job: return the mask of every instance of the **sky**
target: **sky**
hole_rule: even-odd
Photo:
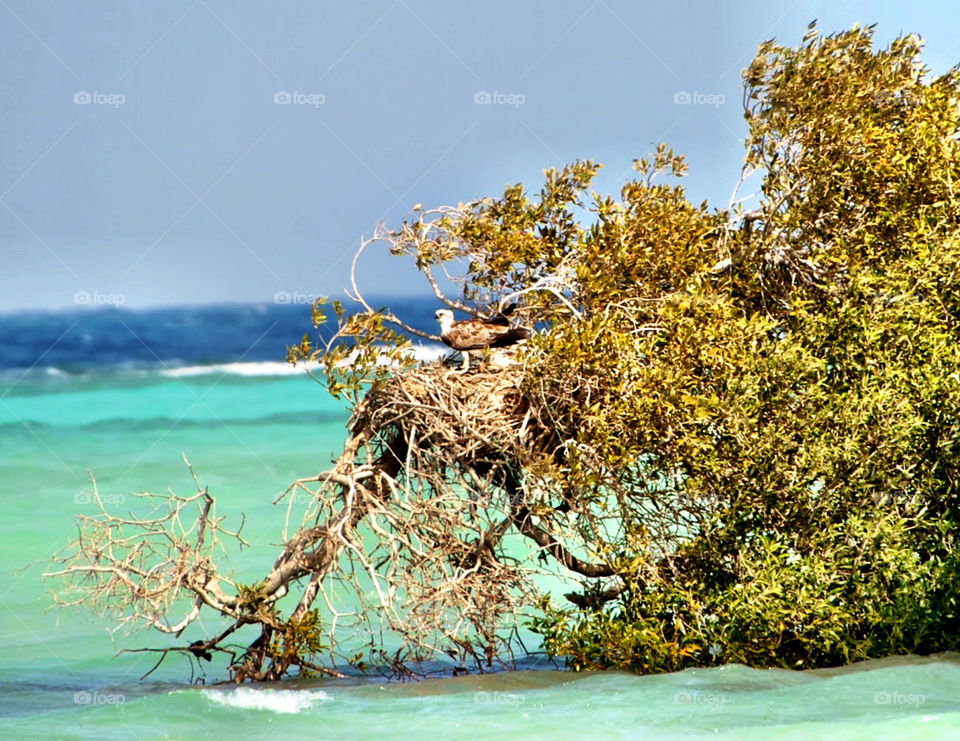
[[[457,2],[446,0],[375,0],[351,3],[225,0],[0,0],[0,311],[90,305],[146,306],[248,301],[310,302],[315,295],[343,296],[353,252],[378,224],[397,225],[418,201],[428,208],[498,194],[517,181],[536,192],[544,169],[585,157],[604,163],[595,190],[613,194],[632,173],[632,162],[663,140],[688,157],[690,172],[684,183],[690,199],[724,207],[740,173],[744,136],[739,75],[761,41],[772,37],[795,46],[813,19],[825,33],[877,22],[877,42],[884,44],[902,33],[919,33],[926,42],[924,61],[937,73],[960,61],[960,6],[935,1],[871,2],[853,0],[707,1],[560,0]],[[411,266],[374,249],[359,264],[360,287],[368,296],[428,296],[429,289]]]

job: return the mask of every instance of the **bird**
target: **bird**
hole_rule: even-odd
[[[508,318],[517,305],[512,304],[491,318],[476,318],[455,322],[452,311],[444,309],[436,310],[435,316],[441,327],[441,340],[450,347],[461,352],[464,360],[462,374],[469,370],[469,351],[493,347],[505,347],[529,338],[531,334],[529,329],[522,327],[511,327]]]

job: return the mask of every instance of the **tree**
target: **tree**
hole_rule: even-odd
[[[208,491],[159,501],[167,514],[150,518],[82,517],[80,534],[54,570],[77,590],[72,599],[177,635],[206,607],[230,619],[222,633],[179,650],[189,655],[228,648],[231,635],[248,624],[260,629],[256,639],[233,653],[233,679],[276,679],[295,669],[335,671],[341,629],[362,629],[369,649],[344,660],[409,673],[423,660],[450,655],[456,667],[487,669],[511,658],[518,620],[530,615],[549,652],[574,666],[656,671],[737,661],[756,666],[818,666],[907,651],[929,652],[951,647],[957,628],[957,568],[953,546],[958,521],[960,246],[957,197],[960,78],[956,69],[934,79],[919,61],[920,41],[906,36],[874,52],[871,27],[823,37],[812,27],[796,49],[765,41],[745,73],[746,160],[738,189],[722,211],[689,203],[679,185],[660,184],[658,177],[684,175],[685,161],[662,144],[616,198],[587,193],[599,165],[586,161],[547,171],[543,188],[531,198],[516,184],[499,198],[414,213],[394,231],[381,230],[370,241],[416,263],[440,304],[479,316],[516,301],[516,317],[539,332],[507,359],[466,375],[412,361],[406,334],[421,334],[387,310],[370,307],[353,283],[354,314],[333,301],[337,332],[318,346],[305,336],[289,360],[320,363],[322,384],[352,407],[347,445],[331,470],[292,485],[310,492],[310,504],[266,578],[251,586],[227,584],[213,548],[224,535]],[[350,620],[328,595],[331,583],[349,586],[364,609]],[[572,584],[565,603],[537,585],[542,570],[562,575]],[[739,187],[759,179],[755,208],[744,210]],[[322,301],[313,310],[317,327],[326,321]],[[192,506],[200,512],[191,527],[181,525]]]

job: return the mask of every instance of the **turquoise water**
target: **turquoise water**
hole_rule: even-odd
[[[478,738],[837,738],[960,738],[960,656],[899,657],[836,670],[798,672],[753,670],[738,666],[645,677],[617,674],[574,674],[551,670],[544,660],[532,662],[542,670],[401,684],[359,679],[292,681],[269,687],[190,687],[188,665],[172,657],[145,681],[138,678],[153,666],[155,655],[116,653],[121,648],[168,645],[160,635],[110,636],[107,620],[80,610],[55,611],[39,566],[73,535],[73,514],[92,511],[84,493],[90,491],[89,468],[103,493],[121,507],[134,491],[194,490],[180,454],[185,453],[231,523],[243,511],[251,548],[235,556],[239,577],[259,574],[274,558],[285,509],[270,503],[293,479],[325,469],[344,441],[345,411],[304,375],[279,375],[281,367],[255,365],[184,372],[93,372],[71,377],[52,372],[7,375],[0,387],[0,574],[0,738],[187,739],[221,736],[240,738]],[[224,678],[222,663],[209,668],[208,681]]]

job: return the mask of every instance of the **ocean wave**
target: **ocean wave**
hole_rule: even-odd
[[[202,694],[215,703],[233,708],[243,709],[264,710],[280,714],[293,714],[312,709],[319,704],[331,700],[330,695],[322,690],[275,690],[241,687],[236,689],[226,690],[201,690]]]
[[[294,366],[288,363],[279,361],[259,361],[255,362],[238,362],[204,365],[193,365],[159,369],[159,375],[177,378],[210,375],[231,375],[247,377],[289,376],[305,374],[307,370],[302,366]]]
[[[251,416],[221,415],[199,419],[180,416],[162,416],[140,417],[122,416],[72,423],[61,420],[54,422],[32,419],[14,419],[6,422],[0,416],[0,434],[21,430],[25,422],[38,434],[70,430],[84,430],[93,433],[135,432],[147,430],[168,430],[213,429],[249,426],[263,427],[271,425],[290,427],[298,425],[313,427],[320,425],[342,425],[345,413],[341,409],[323,411],[310,409],[305,411],[277,412]]]
[[[295,366],[283,361],[261,361],[220,362],[203,364],[181,364],[174,361],[156,364],[134,363],[126,362],[114,365],[75,367],[39,366],[32,368],[12,368],[0,370],[0,391],[31,383],[40,384],[44,388],[72,387],[78,384],[101,384],[150,383],[168,379],[190,379],[212,376],[242,379],[292,377],[305,375],[309,371],[317,375],[322,375],[319,366],[306,367],[301,364]],[[434,362],[449,353],[449,348],[435,344],[420,344],[410,347],[407,355],[421,362]],[[349,366],[355,359],[357,354],[351,354],[340,366]],[[387,359],[383,357],[382,364],[387,364]]]
[[[308,367],[301,365],[294,366],[286,362],[270,361],[260,361],[256,362],[239,362],[204,365],[194,365],[171,368],[166,368],[160,371],[161,375],[180,378],[214,374],[221,375],[233,375],[249,377],[278,376],[288,376],[320,371],[318,366]],[[409,357],[422,362],[432,362],[449,354],[449,349],[442,345],[432,344],[419,344],[411,347],[405,354]],[[356,359],[358,353],[354,352],[338,365],[344,367],[351,365]],[[389,361],[382,355],[379,364],[386,365]]]
[[[409,348],[405,355],[421,362],[432,362],[447,355],[451,351],[443,345],[431,344],[425,345],[419,344]],[[352,365],[355,361],[359,353],[354,351],[344,360],[338,363],[338,367],[346,367]],[[378,359],[378,365],[394,365],[383,353]]]

